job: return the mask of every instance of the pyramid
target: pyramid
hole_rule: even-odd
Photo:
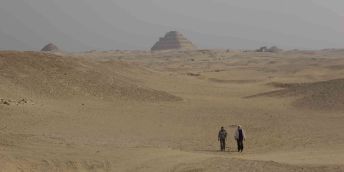
[[[52,43],[47,44],[44,48],[43,47],[41,51],[49,52],[53,52],[60,51],[60,50],[57,46]]]
[[[171,31],[167,33],[166,34],[166,35],[157,42],[151,49],[151,51],[168,50],[189,50],[196,49],[196,48],[192,43],[192,42],[187,39],[180,33],[176,31]]]

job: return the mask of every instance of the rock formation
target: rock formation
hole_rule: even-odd
[[[166,35],[157,42],[151,49],[152,51],[167,50],[189,50],[196,49],[196,48],[192,43],[192,42],[187,39],[180,33],[176,31],[171,31],[167,33],[166,34]]]
[[[41,51],[49,52],[53,52],[60,51],[60,50],[57,46],[52,43],[50,43],[43,48],[42,49]]]

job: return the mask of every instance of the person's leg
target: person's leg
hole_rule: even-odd
[[[243,140],[240,140],[240,150],[242,153],[243,149]]]
[[[223,151],[225,151],[226,147],[226,140],[224,138],[223,143]]]
[[[222,140],[220,138],[220,149],[222,152]]]
[[[224,143],[223,144],[224,140],[222,139],[220,139],[221,147],[221,151],[223,151],[224,145],[223,147]]]
[[[237,144],[238,152],[240,151],[240,142],[241,141],[237,140]]]

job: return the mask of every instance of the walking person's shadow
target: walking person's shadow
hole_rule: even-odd
[[[212,153],[229,153],[238,152],[236,151],[235,150],[230,148],[231,147],[226,147],[225,151],[210,149],[206,149],[194,150],[197,152]]]

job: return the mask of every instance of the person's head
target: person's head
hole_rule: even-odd
[[[241,129],[241,125],[238,125],[238,129]]]
[[[221,130],[224,130],[224,127],[222,125]]]

